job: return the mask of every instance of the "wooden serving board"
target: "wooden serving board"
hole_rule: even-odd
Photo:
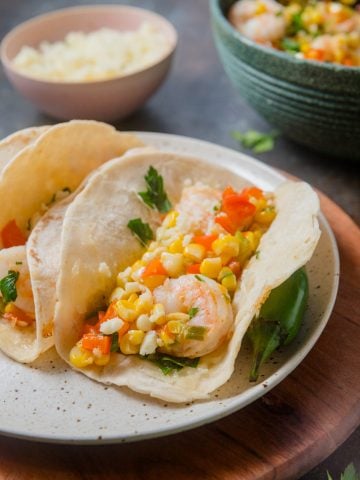
[[[340,251],[341,263],[340,289],[334,311],[324,332],[315,347],[297,369],[278,386],[262,398],[246,408],[210,425],[160,439],[123,445],[88,447],[38,444],[4,437],[0,437],[0,479],[13,480],[106,480],[118,479],[125,480],[243,480],[294,479],[304,474],[336,449],[360,423],[360,297],[359,293],[360,275],[360,230],[344,212],[327,198],[321,195],[322,209],[334,230]]]

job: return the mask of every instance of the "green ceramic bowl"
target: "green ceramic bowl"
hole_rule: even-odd
[[[226,15],[234,0],[210,0],[213,31],[216,45],[226,72],[237,90],[263,117],[285,135],[297,142],[324,153],[348,159],[360,159],[360,67],[345,67],[333,64],[298,59],[289,54],[258,45],[240,34],[227,20]]]

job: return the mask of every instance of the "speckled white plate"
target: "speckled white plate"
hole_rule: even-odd
[[[168,404],[135,393],[125,388],[108,387],[97,383],[72,370],[62,361],[58,359],[54,350],[48,352],[30,366],[18,364],[0,354],[0,433],[39,441],[65,443],[96,444],[133,441],[165,435],[193,428],[220,418],[244,407],[271,389],[289,374],[303,359],[313,346],[327,323],[334,304],[338,286],[339,264],[338,252],[333,234],[325,218],[321,214],[320,219],[322,235],[315,253],[307,268],[310,282],[309,306],[301,333],[294,343],[272,357],[262,370],[261,378],[257,384],[248,383],[251,353],[246,343],[242,347],[234,374],[229,382],[213,394],[209,400],[177,405]],[[285,179],[282,175],[261,163],[240,153],[209,143],[185,137],[153,133],[138,133],[144,141],[162,150],[173,151],[204,158],[210,162],[222,164],[265,190],[272,190]]]

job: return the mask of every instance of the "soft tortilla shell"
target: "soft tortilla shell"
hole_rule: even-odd
[[[117,132],[113,127],[100,122],[75,120],[70,122],[56,125],[48,129],[33,143],[22,149],[4,168],[0,173],[0,197],[2,201],[2,207],[0,211],[0,229],[14,218],[21,230],[26,231],[28,219],[40,209],[43,203],[48,203],[55,192],[67,187],[74,191],[87,175],[103,163],[113,158],[123,154],[129,149],[143,145],[139,139],[131,134]]]
[[[57,288],[57,303],[55,317],[55,345],[62,358],[68,362],[70,351],[80,336],[85,314],[105,300],[114,286],[116,273],[141,255],[142,249],[125,226],[131,218],[140,217],[154,228],[159,223],[159,215],[152,211],[139,200],[136,192],[144,190],[144,175],[151,164],[163,175],[166,190],[174,205],[179,199],[186,179],[194,182],[201,180],[205,184],[220,188],[230,183],[236,188],[241,188],[245,182],[230,171],[198,159],[163,153],[145,153],[136,155],[132,154],[108,163],[99,169],[83,191],[70,206],[65,217],[61,258],[61,271]],[[271,290],[282,282],[309,260],[314,250],[320,234],[316,216],[319,209],[318,197],[306,183],[286,182],[275,191],[278,214],[270,229],[263,237],[259,246],[260,254],[251,260],[244,272],[234,300],[235,320],[234,332],[230,340],[214,353],[202,358],[197,369],[186,368],[169,376],[164,376],[158,367],[135,356],[114,355],[106,367],[88,367],[80,372],[98,381],[123,386],[167,401],[182,402],[204,398],[230,378],[242,339],[252,319]]]

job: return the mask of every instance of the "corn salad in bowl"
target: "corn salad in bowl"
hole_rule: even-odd
[[[348,6],[333,2],[287,1],[277,2],[273,0],[210,0],[214,39],[225,70],[237,91],[273,126],[290,139],[329,156],[353,160],[360,160],[360,93],[359,42],[359,14],[356,6]]]
[[[297,0],[291,1],[284,5],[274,0],[239,0],[233,4],[228,14],[230,23],[241,33],[255,42],[281,50],[294,55],[298,58],[335,63],[347,66],[360,66],[360,11],[350,5],[346,5],[339,2],[319,1],[301,2]]]

